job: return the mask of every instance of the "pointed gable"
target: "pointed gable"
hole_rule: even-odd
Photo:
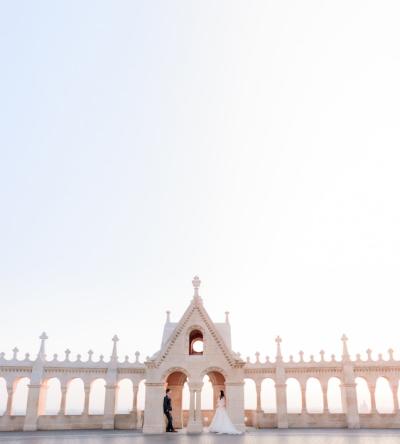
[[[191,302],[178,323],[173,323],[169,322],[169,314],[164,329],[161,350],[152,357],[152,367],[159,367],[168,357],[172,353],[185,354],[189,353],[185,346],[187,332],[190,327],[201,327],[204,331],[206,335],[208,343],[208,349],[210,349],[210,341],[214,343],[214,347],[225,359],[230,367],[242,366],[244,363],[237,354],[230,349],[230,335],[218,324],[214,324],[204,307],[201,298],[198,293],[198,288],[201,282],[196,276],[192,282],[195,290],[193,298]],[[223,335],[228,339],[229,343],[224,340]]]

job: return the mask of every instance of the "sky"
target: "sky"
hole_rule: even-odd
[[[341,356],[341,334],[347,333],[351,355],[372,348],[374,357],[392,347],[400,360],[399,294],[400,240],[400,50],[399,3],[395,1],[221,1],[161,1],[37,1],[0,1],[0,302],[0,350],[11,358],[13,346],[36,355],[42,330],[48,334],[47,353],[62,356],[66,347],[86,358],[89,349],[109,357],[114,333],[118,335],[120,358],[140,350],[142,359],[159,349],[166,310],[171,310],[171,320],[177,322],[192,299],[192,277],[197,273],[202,281],[200,291],[206,308],[216,323],[224,320],[228,309],[232,328],[233,349],[245,356],[275,356],[275,335],[281,335],[284,358],[301,350],[318,358],[320,350]]]

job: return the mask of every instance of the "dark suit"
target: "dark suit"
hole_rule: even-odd
[[[167,418],[167,424],[166,431],[169,432],[173,431],[174,430],[172,422],[172,416],[170,412],[172,411],[171,399],[170,399],[168,395],[165,395],[163,402],[163,411]]]

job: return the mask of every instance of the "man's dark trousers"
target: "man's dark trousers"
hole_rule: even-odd
[[[168,412],[164,412],[167,418],[167,424],[166,431],[168,432],[172,432],[174,430],[173,427],[172,420],[172,416],[170,412],[171,411],[166,411]]]

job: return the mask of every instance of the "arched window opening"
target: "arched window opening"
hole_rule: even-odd
[[[376,406],[378,413],[394,413],[394,407],[393,396],[391,388],[388,380],[383,377],[379,377],[376,382],[375,397]]]
[[[84,384],[81,378],[74,378],[73,380],[69,381],[66,396],[66,415],[81,415],[83,411],[85,399]]]
[[[274,380],[270,379],[271,378],[267,378],[262,381],[261,388],[261,407],[264,412],[269,413],[276,413],[276,393],[275,384]]]
[[[321,385],[319,380],[315,377],[311,377],[307,379],[306,388],[306,408],[309,413],[323,413],[323,395]]]
[[[335,377],[331,377],[328,382],[327,394],[328,404],[328,408],[330,413],[343,413],[342,397],[341,392],[341,382],[339,378]]]
[[[194,330],[190,332],[189,341],[189,355],[203,355],[204,348],[203,335],[201,331],[199,330]]]
[[[244,402],[245,410],[255,410],[257,405],[257,399],[256,386],[254,380],[249,378],[245,378],[244,381]]]
[[[60,382],[58,378],[52,378],[47,381],[47,390],[46,394],[44,414],[47,415],[57,415],[60,409],[61,399],[61,386]]]
[[[371,413],[371,397],[367,382],[364,378],[358,377],[355,379],[356,385],[356,391],[357,397],[358,411],[360,414]]]
[[[116,403],[116,413],[122,414],[126,414],[132,411],[133,407],[133,382],[129,379],[125,378],[118,382],[118,389]]]
[[[100,415],[104,414],[105,392],[105,387],[106,381],[101,378],[95,380],[91,383],[89,399],[89,415]]]
[[[7,403],[8,397],[5,379],[0,377],[0,416],[3,416],[6,412]]]
[[[287,408],[288,413],[301,413],[302,409],[302,400],[301,389],[300,384],[298,380],[294,378],[288,378],[286,381]]]
[[[28,385],[30,382],[29,378],[25,377],[17,381],[16,386],[14,393],[12,408],[12,415],[18,416],[22,416],[26,415],[27,402],[28,396]]]

